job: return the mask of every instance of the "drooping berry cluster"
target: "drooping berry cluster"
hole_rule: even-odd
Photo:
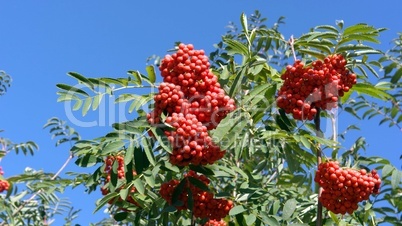
[[[159,125],[162,123],[170,124],[176,130],[165,130],[164,132],[172,144],[173,152],[170,156],[170,161],[174,164],[180,166],[186,166],[190,164],[199,165],[211,164],[217,160],[223,157],[224,153],[213,142],[207,131],[215,128],[219,123],[227,114],[235,109],[234,100],[227,96],[217,81],[217,77],[209,70],[210,68],[209,60],[203,50],[194,50],[193,45],[180,44],[176,53],[170,55],[166,55],[159,68],[164,81],[159,85],[159,93],[154,97],[155,107],[153,111],[147,115],[148,121],[153,125]],[[163,122],[161,116],[163,113],[168,118]]]
[[[345,214],[347,213],[352,214],[358,207],[358,203],[364,200],[367,200],[371,194],[378,194],[380,189],[381,179],[374,168],[369,174],[363,169],[359,170],[351,169],[344,169],[340,168],[339,163],[334,161],[329,161],[320,164],[316,173],[315,180],[322,188],[322,192],[319,200],[324,207],[336,214]]]
[[[4,191],[7,191],[8,190],[10,185],[8,181],[6,180],[0,179],[0,193]],[[4,172],[1,166],[0,169],[0,176],[3,176],[4,174]]]
[[[221,220],[220,221],[214,220],[210,220],[203,225],[205,226],[227,226],[227,223],[225,221]]]
[[[113,167],[113,165],[116,160],[118,165],[117,170],[117,176],[118,180],[125,180],[124,159],[124,157],[120,156],[107,156],[105,160],[104,179],[104,184],[101,188],[102,195],[106,195],[110,193],[110,191],[108,187],[108,183],[110,183],[111,179],[111,174]],[[123,199],[119,196],[120,197],[109,200],[109,204],[116,204],[118,205],[123,202]],[[133,198],[131,195],[128,195],[125,201],[138,206],[138,204]],[[136,192],[136,188],[132,185],[130,192],[130,194],[132,194]],[[116,189],[116,192],[120,191],[124,186],[124,182],[123,184],[120,188]],[[133,171],[133,175],[135,176],[137,172]]]
[[[205,191],[193,185],[188,179],[191,177],[196,179],[200,181],[207,186],[210,182],[208,178],[203,175],[199,175],[193,171],[189,171],[184,177],[185,183],[182,189],[183,192],[179,194],[178,200],[182,202],[182,206],[177,206],[177,209],[180,210],[188,209],[188,203],[189,195],[188,190],[190,190],[192,195],[193,203],[193,207],[192,211],[195,217],[200,218],[206,218],[210,220],[214,220],[219,221],[227,215],[233,206],[233,202],[229,200],[223,199],[213,198],[213,194],[207,191]],[[175,190],[180,183],[178,180],[172,180],[161,185],[160,192],[161,196],[171,205],[172,205],[173,194]]]
[[[346,61],[342,55],[330,55],[324,59],[324,61],[319,60],[315,61],[310,65],[306,67],[299,59],[292,65],[294,66],[288,65],[285,72],[281,77],[284,82],[278,93],[277,102],[277,106],[284,109],[287,114],[292,113],[294,118],[298,120],[312,120],[317,112],[317,109],[329,110],[333,108],[337,107],[338,97],[342,97],[356,82],[356,75],[350,72],[346,67]]]
[[[173,144],[173,150],[170,156],[170,162],[175,165],[183,166],[191,164],[196,165],[201,165],[212,164],[224,156],[225,152],[220,150],[219,146],[213,143],[211,138],[208,133],[206,127],[200,123],[194,114],[172,113],[172,116],[167,117],[165,122],[177,129],[173,131],[165,131],[165,133],[168,137],[169,141]]]

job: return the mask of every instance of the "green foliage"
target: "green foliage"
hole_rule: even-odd
[[[47,173],[41,170],[35,170],[27,166],[23,173],[18,175],[12,176],[4,179],[10,184],[7,194],[0,197],[0,208],[5,211],[0,212],[1,225],[50,225],[56,215],[62,215],[67,214],[66,221],[66,225],[71,224],[71,221],[77,217],[78,210],[73,210],[70,203],[67,199],[58,197],[68,187],[72,185],[74,181],[70,179],[60,177],[60,173],[68,163],[72,157],[71,155],[57,173]],[[50,118],[43,128],[50,128],[50,133],[53,138],[58,138],[56,146],[69,141],[71,146],[81,138],[74,129],[70,127],[63,121],[57,118]],[[11,151],[22,152],[25,154],[34,154],[34,150],[38,148],[37,144],[31,141],[19,144],[15,144],[7,139],[1,137],[0,142],[4,150],[2,158]]]
[[[37,144],[36,143],[32,141],[28,141],[23,143],[14,143],[10,140],[9,139],[0,137],[0,145],[4,148],[1,148],[0,157],[1,158],[5,156],[8,153],[12,151],[15,151],[17,155],[18,154],[21,152],[25,155],[30,154],[30,155],[34,155],[35,150],[36,150],[39,148]]]
[[[7,91],[7,90],[11,85],[12,80],[11,76],[10,76],[3,71],[0,71],[0,96],[5,94]]]
[[[60,90],[58,93],[59,97],[57,100],[58,102],[65,101],[73,101],[74,103],[72,110],[76,111],[81,109],[82,115],[85,116],[91,108],[94,111],[98,109],[105,96],[114,96],[117,92],[128,89],[154,88],[154,83],[156,78],[154,69],[151,65],[147,67],[148,76],[140,73],[139,71],[128,71],[129,76],[126,78],[87,78],[75,72],[68,73],[69,76],[74,78],[77,80],[78,84],[74,86],[63,84],[57,84],[57,86]],[[125,93],[120,95],[115,99],[115,103],[127,102],[131,103],[129,107],[129,113],[140,110],[140,108],[153,99],[152,95],[148,93],[148,94],[139,95],[130,93]],[[91,91],[91,95],[87,93]]]
[[[70,145],[75,142],[81,139],[78,133],[72,128],[66,124],[66,122],[55,117],[52,118],[51,117],[43,127],[43,128],[47,128],[51,129],[49,131],[52,135],[52,139],[57,138],[58,138],[55,145],[58,146],[63,143],[68,142],[70,142]]]
[[[382,117],[379,124],[388,123],[389,127],[395,126],[402,132],[401,121],[402,123],[402,104],[401,100],[402,94],[402,82],[401,78],[402,72],[402,36],[400,33],[398,38],[393,40],[394,46],[388,51],[376,62],[384,72],[384,76],[369,90],[370,94],[373,90],[371,97],[382,99],[386,101],[380,102],[365,98],[361,96],[349,101],[350,111],[357,112],[361,112],[362,117],[370,119],[376,116]]]

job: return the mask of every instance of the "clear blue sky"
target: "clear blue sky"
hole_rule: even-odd
[[[137,69],[144,72],[147,57],[156,54],[162,56],[178,41],[194,44],[196,48],[202,48],[209,52],[213,50],[213,44],[219,42],[221,35],[226,32],[225,26],[231,21],[238,23],[241,12],[251,14],[257,8],[268,20],[268,24],[272,24],[281,16],[285,16],[286,24],[281,26],[281,30],[288,39],[292,33],[296,37],[317,25],[326,24],[334,25],[335,21],[341,19],[345,21],[345,26],[363,22],[379,27],[390,28],[381,35],[382,44],[378,47],[385,49],[389,47],[389,42],[395,37],[397,32],[402,32],[402,2],[398,0],[386,1],[315,1],[269,0],[242,1],[238,0],[172,1],[106,1],[102,0],[80,1],[76,0],[62,1],[14,1],[0,0],[0,68],[12,76],[13,80],[12,86],[8,93],[0,98],[0,128],[6,131],[0,135],[16,142],[32,140],[39,144],[40,150],[35,157],[9,156],[1,161],[6,177],[23,171],[26,166],[55,172],[68,156],[68,145],[56,149],[48,133],[42,127],[48,118],[55,116],[67,120],[63,104],[56,103],[56,83],[75,84],[73,79],[65,75],[70,71],[75,71],[89,77],[111,76],[110,77],[124,76],[127,70]],[[370,145],[366,155],[380,155],[392,160],[395,165],[400,166],[400,141],[402,134],[395,128],[389,128],[385,125],[378,126],[379,119],[356,122],[362,127],[362,131],[351,132],[351,136],[356,137],[364,135]],[[101,197],[100,193],[86,196],[82,188],[67,193],[75,206],[82,209],[81,216],[75,223],[87,225],[107,215],[99,214],[91,216],[95,200]],[[108,125],[95,128],[76,128],[84,139],[90,139],[98,136],[109,130]],[[344,127],[354,119],[349,117],[340,122],[340,128]],[[66,171],[82,170],[71,164]],[[95,119],[97,115],[91,112],[88,119]],[[59,218],[54,225],[62,225]]]

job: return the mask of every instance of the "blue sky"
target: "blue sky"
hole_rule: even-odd
[[[47,131],[41,129],[48,118],[56,116],[67,121],[64,105],[56,102],[56,83],[75,84],[73,80],[65,74],[70,71],[75,71],[90,77],[108,76],[112,77],[125,76],[127,70],[137,69],[145,72],[146,58],[154,54],[164,56],[176,41],[190,43],[209,52],[213,50],[213,44],[219,42],[221,35],[226,32],[225,26],[231,21],[238,23],[241,12],[252,14],[256,8],[268,19],[268,24],[272,24],[281,16],[285,16],[286,25],[281,25],[281,30],[288,39],[292,34],[296,37],[308,31],[313,26],[324,24],[334,25],[336,20],[344,20],[346,26],[361,22],[390,29],[381,35],[382,44],[378,48],[386,49],[397,32],[402,32],[401,2],[397,0],[379,2],[375,1],[333,1],[329,2],[308,0],[304,1],[283,0],[279,1],[242,1],[238,0],[202,1],[106,1],[102,0],[80,1],[76,0],[62,1],[12,1],[0,0],[0,70],[6,71],[13,79],[12,87],[5,96],[0,97],[0,129],[6,130],[0,135],[16,142],[32,140],[39,144],[40,149],[35,157],[8,156],[0,162],[7,176],[22,172],[26,166],[55,172],[68,156],[68,146],[55,147]],[[367,151],[367,155],[380,155],[392,160],[398,166],[402,165],[399,160],[401,132],[397,129],[378,125],[379,119],[368,121],[355,121],[362,127],[362,131],[351,132],[352,137],[365,136],[370,145]],[[77,222],[83,225],[96,221],[106,215],[99,214],[90,216],[94,208],[94,202],[101,194],[86,196],[81,188],[67,193],[76,207],[83,209],[81,216]],[[84,139],[94,138],[109,130],[107,124],[114,120],[107,120],[106,125],[95,128],[76,128]],[[355,119],[347,117],[339,125],[344,128]],[[89,112],[88,119],[96,119],[97,114]],[[78,170],[72,163],[66,171]],[[55,225],[62,224],[60,220]]]

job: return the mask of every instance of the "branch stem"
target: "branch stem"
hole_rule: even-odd
[[[317,213],[317,217],[316,226],[321,226],[322,224],[322,204],[319,200],[321,196],[322,190],[321,186],[320,188],[319,186],[318,193],[318,198]],[[323,136],[320,127],[320,110],[318,107],[314,120],[315,130],[316,136],[322,138]],[[318,144],[317,147],[317,155],[316,153],[317,159],[317,167],[322,161],[322,152],[320,144]]]
[[[295,62],[297,59],[294,48],[294,38],[292,34],[289,41],[289,44],[291,48],[292,54]]]

